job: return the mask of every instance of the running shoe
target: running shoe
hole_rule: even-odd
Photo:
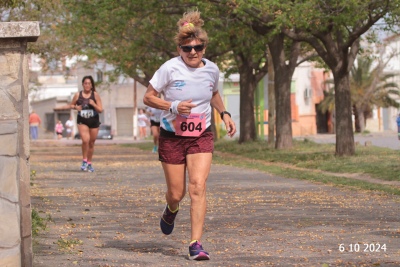
[[[158,147],[156,146],[154,146],[152,152],[153,153],[157,153],[158,151]]]
[[[91,164],[88,164],[87,167],[87,171],[90,172],[94,172],[94,169]]]
[[[160,223],[160,227],[162,231],[165,235],[167,235],[171,234],[174,228],[174,221],[179,210],[173,213],[169,210],[168,205],[166,205],[166,206],[163,213],[161,217]]]
[[[81,166],[81,170],[84,171],[88,170],[87,169],[87,162],[83,161]]]
[[[189,255],[188,255],[190,260],[209,260],[210,258],[209,253],[204,250],[200,242],[196,241],[190,245],[189,248]]]

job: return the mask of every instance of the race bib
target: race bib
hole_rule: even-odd
[[[85,110],[81,110],[80,112],[80,116],[84,118],[90,118],[94,116],[95,114],[94,110],[92,109],[89,109]]]
[[[205,113],[197,114],[199,113],[194,113],[187,116],[179,115],[177,115],[175,122],[175,135],[184,136],[198,137],[199,136],[205,131],[206,127],[206,117]]]

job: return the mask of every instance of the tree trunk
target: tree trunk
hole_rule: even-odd
[[[291,94],[290,89],[292,77],[295,69],[300,51],[300,44],[294,41],[290,50],[289,59],[286,59],[284,38],[285,38],[284,34],[279,34],[274,36],[270,43],[268,45],[272,55],[275,78],[274,88],[275,86],[276,113],[276,118],[275,122],[276,128],[276,137],[275,148],[278,149],[290,148],[293,146],[292,137],[291,99]],[[289,60],[289,64],[285,63]]]
[[[360,133],[363,133],[365,129],[365,121],[364,112],[361,110],[358,111],[359,123],[359,127]]]
[[[369,106],[368,106],[363,110],[364,118],[364,130],[366,129],[367,125],[367,120],[368,118],[372,118],[372,112]]]
[[[291,101],[290,97],[291,95],[290,88],[292,75],[288,75],[286,71],[281,70],[275,72],[275,88],[276,112],[276,140],[275,147],[276,149],[291,148],[293,144],[292,141],[292,129],[291,106]]]
[[[254,110],[254,97],[257,84],[251,68],[239,68],[240,76],[240,132],[239,143],[256,140],[257,137],[256,132]]]
[[[274,144],[275,140],[275,115],[276,111],[275,102],[275,86],[274,81],[275,77],[273,65],[273,62],[270,50],[268,52],[268,106],[268,144],[270,145]]]
[[[353,105],[352,110],[353,110],[354,118],[354,128],[356,133],[362,132],[361,131],[359,116],[359,112],[358,109],[356,105]]]
[[[336,131],[336,155],[341,156],[350,156],[355,154],[354,136],[353,132],[352,121],[352,111],[350,90],[349,83],[349,73],[341,72],[338,71],[337,73],[333,73],[335,82],[335,93]]]

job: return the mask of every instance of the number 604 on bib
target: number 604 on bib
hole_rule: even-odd
[[[177,115],[175,123],[175,134],[180,136],[197,137],[199,136],[205,131],[206,127],[206,117],[204,113],[198,114],[199,113],[194,113],[187,116]]]

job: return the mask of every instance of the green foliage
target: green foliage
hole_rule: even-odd
[[[38,211],[34,209],[33,208],[31,212],[32,226],[32,235],[33,237],[37,237],[42,230],[46,230],[47,226],[47,223],[52,220],[50,215],[48,215],[44,218],[43,218],[40,216]]]
[[[73,250],[75,246],[83,244],[83,241],[82,241],[78,239],[67,239],[61,238],[57,240],[57,244],[60,250],[65,251],[71,251]]]
[[[393,82],[392,81],[395,76],[394,74],[383,73],[383,67],[380,59],[373,60],[373,58],[366,56],[359,56],[357,59],[357,64],[352,68],[350,78],[350,87],[352,99],[352,103],[358,107],[363,107],[367,110],[372,110],[373,106],[384,107],[399,107],[399,104],[393,96],[399,96],[400,92],[398,84]],[[377,65],[374,68],[373,65]]]
[[[173,41],[173,37],[177,28],[176,23],[185,10],[184,3],[175,6],[172,2],[150,0],[146,1],[131,1],[127,0],[115,1],[108,1],[98,0],[89,2],[64,1],[64,7],[66,11],[65,19],[58,25],[56,33],[60,36],[65,36],[71,45],[71,53],[86,55],[93,61],[103,59],[117,67],[117,72],[126,74],[134,78],[147,87],[150,79],[157,68],[168,59],[176,55],[176,45]]]
[[[223,127],[217,127],[217,129],[219,132],[219,137],[220,139],[226,136],[227,134],[227,132],[225,128]]]
[[[36,178],[36,171],[35,170],[31,170],[30,173],[30,184],[32,187],[33,183],[33,182]]]
[[[368,113],[375,107],[399,107],[399,103],[397,102],[395,97],[400,95],[399,84],[392,82],[396,75],[391,73],[390,74],[384,73],[379,59],[364,55],[359,55],[357,58],[357,63],[352,68],[350,72],[350,89],[352,104],[358,108],[360,112]],[[329,87],[329,91],[324,91],[324,98],[319,107],[322,112],[333,111],[335,107],[335,103],[334,80],[327,80],[325,84]]]
[[[25,3],[25,2],[21,0],[2,0],[0,3],[0,8],[13,8],[18,6],[26,4]]]

